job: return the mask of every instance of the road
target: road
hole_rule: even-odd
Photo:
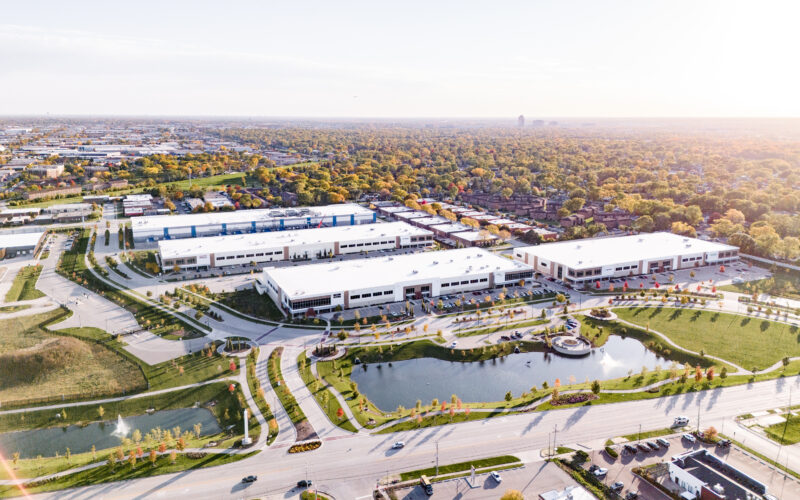
[[[701,428],[712,424],[724,432],[723,423],[726,418],[748,411],[764,410],[787,404],[789,399],[789,384],[800,387],[800,377],[789,377],[778,380],[656,399],[509,416],[385,435],[360,434],[326,439],[319,451],[293,455],[286,453],[286,446],[267,448],[251,459],[206,470],[189,471],[133,481],[106,484],[42,495],[36,498],[107,499],[191,497],[197,499],[213,498],[282,497],[290,493],[292,485],[307,474],[321,490],[329,492],[337,498],[355,498],[368,495],[378,479],[388,474],[434,465],[437,445],[441,464],[504,454],[516,454],[531,461],[539,449],[546,448],[555,429],[558,444],[597,448],[609,437],[638,432],[640,424],[644,430],[669,426],[677,413],[691,416],[693,426],[700,408]],[[259,475],[258,482],[244,488],[238,482],[247,474]],[[406,441],[406,447],[401,450],[390,450],[391,443],[398,440]],[[800,467],[800,457],[792,456],[789,460],[789,467]]]

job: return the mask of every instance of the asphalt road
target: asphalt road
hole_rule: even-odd
[[[387,435],[356,435],[327,439],[319,451],[294,455],[286,454],[286,447],[266,449],[252,459],[207,470],[196,470],[131,481],[100,485],[43,495],[37,498],[87,499],[92,498],[159,498],[190,497],[195,499],[216,498],[285,498],[294,494],[293,485],[308,474],[321,491],[327,491],[341,499],[367,496],[378,479],[388,474],[430,466],[434,463],[437,445],[441,464],[504,454],[519,454],[530,457],[532,451],[546,448],[553,432],[557,428],[557,443],[597,447],[608,437],[637,432],[641,423],[643,430],[667,427],[677,413],[691,416],[693,426],[700,407],[702,426],[721,425],[723,418],[740,414],[745,407],[748,411],[773,408],[789,401],[789,384],[800,385],[798,376],[779,380],[657,399],[501,417],[455,425],[435,427]],[[244,488],[238,481],[247,474],[258,474],[259,481]],[[401,450],[390,450],[390,445],[397,440],[406,441],[406,447]]]

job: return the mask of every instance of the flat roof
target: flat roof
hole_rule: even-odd
[[[425,252],[396,256],[385,256],[328,263],[286,267],[268,268],[263,271],[291,298],[310,297],[325,295],[345,290],[358,290],[392,285],[411,281],[418,282],[433,278],[459,277],[471,274],[531,270],[530,266],[500,256],[482,249],[472,248]]]
[[[0,248],[19,247],[35,246],[41,238],[45,231],[41,231],[39,232],[17,233],[0,233]]]
[[[410,208],[405,206],[377,206],[378,209],[388,213],[396,213],[409,212],[414,210]]]
[[[187,256],[264,248],[269,248],[327,243],[385,237],[394,239],[398,236],[409,236],[432,235],[430,231],[410,225],[404,222],[392,222],[388,223],[367,224],[268,232],[169,240],[159,240],[158,245],[162,258],[181,258]]]
[[[453,233],[457,232],[470,231],[469,227],[459,223],[447,223],[445,224],[440,224],[432,225],[428,226],[430,229],[446,233]]]
[[[431,225],[444,224],[448,224],[452,222],[444,217],[436,216],[428,216],[423,218],[415,218],[414,221],[416,223],[430,226]]]
[[[253,221],[267,221],[290,217],[322,217],[357,214],[372,214],[373,212],[368,209],[356,204],[336,204],[326,206],[241,210],[230,212],[215,212],[179,215],[148,216],[135,219],[131,222],[133,230],[157,230],[166,228],[215,225],[225,223],[245,223]]]
[[[573,269],[595,268],[618,263],[632,262],[641,260],[646,261],[674,256],[732,250],[738,250],[734,246],[687,237],[666,232],[657,232],[615,237],[574,240],[550,243],[513,249],[516,252],[525,252],[540,259],[554,261]]]
[[[486,240],[499,239],[497,237],[489,233],[482,234],[481,232],[477,231],[465,231],[461,232],[451,233],[450,236],[455,237],[467,241],[481,241]]]
[[[407,212],[403,212],[395,213],[395,217],[405,219],[420,218],[424,218],[431,217],[430,213],[419,211],[411,211]]]

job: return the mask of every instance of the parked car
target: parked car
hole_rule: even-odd
[[[637,448],[629,444],[625,444],[623,448],[625,452],[627,452],[631,454],[636,454],[637,452]]]
[[[624,483],[620,481],[618,481],[613,483],[610,487],[611,491],[618,492],[622,491],[624,487]]]
[[[498,483],[501,483],[502,479],[500,475],[497,471],[492,471],[490,474],[493,479]]]
[[[625,499],[626,500],[634,500],[638,498],[639,494],[637,491],[630,491],[626,494]]]
[[[731,443],[732,442],[728,439],[723,439],[717,442],[717,446],[719,446],[725,448],[730,447]]]
[[[644,452],[648,452],[651,451],[650,447],[645,443],[638,443],[637,445],[638,449]]]
[[[300,488],[308,488],[312,486],[312,481],[310,480],[304,480],[306,479],[297,482],[297,487]]]
[[[403,441],[398,441],[393,444],[391,448],[394,449],[402,449],[405,445]]]
[[[500,340],[505,341],[509,341],[511,340],[509,336],[505,335],[504,335],[500,337]]]
[[[663,438],[659,438],[656,440],[658,444],[666,448],[668,448],[670,445],[669,441]]]
[[[253,475],[250,475],[243,478],[242,478],[241,482],[244,483],[252,483],[256,481],[257,481],[257,476]]]
[[[653,441],[649,441],[645,443],[654,451],[658,450],[659,449],[659,445],[655,442]]]
[[[597,478],[602,478],[607,475],[609,469],[601,467],[599,467],[591,473]]]
[[[457,345],[457,341],[453,341],[450,345],[450,348],[455,348]]]
[[[696,442],[696,438],[692,434],[686,433],[682,435],[682,438],[690,442],[690,443],[694,443]]]

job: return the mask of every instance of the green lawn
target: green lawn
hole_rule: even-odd
[[[216,466],[238,461],[254,456],[259,450],[244,454],[224,454],[214,453],[194,458],[179,453],[175,462],[170,462],[169,455],[159,456],[153,466],[149,461],[147,455],[137,461],[136,467],[132,467],[129,463],[119,464],[114,468],[107,465],[61,477],[52,481],[27,486],[26,491],[32,494],[94,485],[109,482],[136,479],[170,473]],[[18,496],[23,493],[15,486],[0,486],[0,497],[7,497]]]
[[[629,441],[635,441],[641,439],[646,439],[655,438],[667,435],[675,434],[675,428],[663,428],[661,429],[652,430],[648,431],[644,431],[640,433],[636,433],[623,436],[621,436],[625,438]]]
[[[296,400],[287,387],[281,371],[281,355],[283,351],[283,347],[279,347],[271,352],[268,361],[268,373],[271,384],[280,401],[292,421],[296,426],[307,419]]]
[[[520,322],[502,323],[501,319],[499,324],[495,326],[463,330],[457,332],[456,336],[461,337],[480,335],[486,335],[500,331],[523,328],[540,325],[548,323],[549,320],[543,319],[536,319],[532,320]]]
[[[465,471],[469,471],[473,465],[476,469],[501,465],[517,464],[521,464],[520,459],[514,456],[508,455],[495,457],[439,466],[438,469],[439,475],[443,475],[453,473]],[[429,476],[434,476],[436,472],[436,467],[429,468],[400,473],[401,482],[416,479],[424,475]]]
[[[764,429],[766,433],[771,439],[784,445],[791,445],[800,442],[800,417],[796,416],[787,418],[786,422],[770,425]]]
[[[216,296],[218,302],[229,308],[254,317],[277,321],[283,320],[284,318],[280,311],[268,295],[259,295],[255,288],[250,288],[243,290],[239,290],[222,294]]]
[[[35,288],[38,279],[42,269],[41,265],[35,266],[26,266],[20,269],[15,278],[10,289],[7,293],[5,299],[6,302],[12,302],[24,300],[33,300],[44,296],[45,294]]]
[[[764,369],[780,361],[784,356],[800,356],[800,330],[796,327],[762,319],[717,312],[688,309],[638,307],[640,308],[614,308],[620,318],[665,334],[677,344],[687,349],[717,356],[737,364],[749,370],[753,367]]]
[[[259,348],[255,347],[248,356],[247,381],[252,396],[260,412],[267,422],[269,427],[269,432],[267,440],[268,445],[272,443],[277,437],[279,430],[277,422],[268,404],[265,399],[264,393],[261,389],[261,385],[259,380],[256,375],[256,363],[258,358]]]
[[[31,305],[15,305],[11,306],[0,306],[0,313],[12,313],[31,308]]]
[[[358,432],[345,413],[340,419],[337,414],[341,406],[338,401],[330,390],[326,388],[324,383],[320,379],[315,379],[311,371],[310,362],[307,358],[304,351],[298,357],[297,361],[300,374],[303,381],[317,401],[320,406],[326,414],[329,420],[341,428],[350,432]]]

